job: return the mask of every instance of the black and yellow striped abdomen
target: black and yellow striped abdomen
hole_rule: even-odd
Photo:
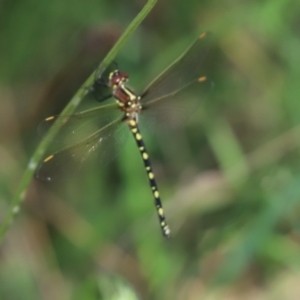
[[[128,121],[128,123],[131,131],[133,135],[143,160],[147,175],[150,185],[154,199],[155,204],[159,220],[162,231],[164,236],[168,238],[172,235],[171,234],[168,224],[166,222],[166,220],[162,206],[162,204],[159,193],[158,188],[152,168],[148,153],[145,146],[143,139],[138,127],[136,120],[132,119]]]

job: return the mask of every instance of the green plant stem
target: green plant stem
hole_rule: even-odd
[[[15,194],[12,200],[9,210],[0,227],[0,241],[2,241],[4,236],[15,217],[20,210],[20,204],[25,197],[28,187],[37,168],[39,163],[43,157],[48,146],[60,128],[59,122],[56,122],[45,137],[40,143],[36,149],[30,160]],[[157,0],[149,0],[137,16],[129,25],[123,34],[98,67],[98,70],[104,70],[114,59],[124,44],[153,8]],[[82,101],[88,92],[88,87],[92,86],[95,76],[95,71],[87,79],[70,101],[61,114],[60,118],[71,114]]]

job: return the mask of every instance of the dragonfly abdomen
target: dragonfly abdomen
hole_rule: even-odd
[[[148,152],[147,153],[146,147],[141,134],[138,127],[137,121],[133,119],[128,122],[129,126],[137,145],[144,163],[144,165],[152,192],[157,213],[159,220],[160,225],[162,232],[165,237],[170,238],[171,236],[171,232],[167,223],[162,206],[162,204],[159,193],[158,188],[152,168]]]

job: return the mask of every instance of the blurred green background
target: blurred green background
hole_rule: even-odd
[[[121,69],[129,73],[131,85],[139,92],[146,85],[204,31],[214,32],[214,41],[205,65],[214,87],[206,101],[199,103],[199,110],[179,129],[164,136],[146,132],[145,137],[173,237],[170,241],[162,238],[142,161],[131,137],[113,162],[104,166],[96,162],[55,184],[46,184],[33,178],[19,214],[1,244],[0,261],[0,299],[290,299],[300,299],[300,150],[300,89],[300,2],[287,0],[251,1],[192,1],[161,0],[118,55],[117,61]],[[90,75],[124,30],[144,5],[145,1],[89,1],[2,0],[0,4],[0,201],[1,220],[5,216],[29,159],[41,138],[37,132],[38,124],[47,116],[59,113],[84,81]],[[88,97],[81,106],[98,105],[94,98]]]

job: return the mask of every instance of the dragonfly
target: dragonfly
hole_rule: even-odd
[[[102,75],[95,79],[94,87],[101,86],[107,87],[111,94],[105,96],[101,102],[105,102],[109,98],[113,99],[112,103],[102,104],[95,108],[89,109],[60,119],[58,115],[46,118],[40,125],[42,131],[46,130],[56,122],[60,122],[61,127],[60,132],[67,145],[63,149],[48,156],[43,160],[36,173],[36,178],[47,181],[52,181],[59,172],[67,172],[69,165],[80,165],[85,161],[96,154],[105,164],[112,159],[114,154],[112,149],[119,149],[125,140],[126,132],[131,132],[140,153],[148,179],[163,236],[167,238],[171,238],[171,231],[166,219],[158,187],[147,149],[140,129],[143,119],[152,121],[155,126],[161,122],[165,126],[167,122],[171,123],[185,114],[190,115],[196,107],[189,105],[184,92],[193,86],[198,88],[210,82],[207,76],[206,71],[202,66],[210,48],[212,33],[204,32],[198,37],[186,51],[144,89],[141,94],[136,93],[128,84],[129,75],[115,67],[106,77]],[[169,121],[167,116],[170,111],[175,111]],[[196,105],[199,106],[198,99]]]

